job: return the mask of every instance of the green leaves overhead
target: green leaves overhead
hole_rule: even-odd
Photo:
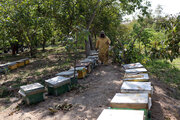
[[[104,30],[113,42],[118,34],[117,30],[119,25],[121,24],[122,18],[125,14],[129,14],[133,12],[137,9],[140,9],[145,12],[147,8],[147,4],[142,4],[143,0],[99,0],[101,1],[95,0],[1,0],[0,3],[0,40],[4,40],[3,45],[0,45],[1,47],[7,43],[12,46],[15,42],[22,45],[28,46],[32,55],[34,50],[35,51],[38,46],[42,45],[44,49],[47,42],[48,44],[52,41],[61,41],[69,35],[69,33],[77,34],[78,41],[82,44],[86,39],[87,41],[89,35],[98,35],[99,31]],[[77,33],[73,32],[75,27],[73,26],[80,26],[81,30]],[[91,23],[91,17],[95,12],[95,17]],[[88,26],[89,30],[88,32],[83,29],[87,29]]]

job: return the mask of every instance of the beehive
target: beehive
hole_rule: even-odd
[[[125,72],[126,74],[133,73],[137,73],[135,74],[140,73],[147,73],[147,70],[144,68],[136,68],[134,69],[126,69]]]
[[[25,65],[29,64],[30,63],[30,59],[28,58],[25,58],[20,60],[23,60]]]
[[[24,101],[28,104],[38,103],[39,102],[44,100],[44,94],[45,90],[44,86],[39,83],[35,83],[33,84],[25,85],[20,87],[19,93],[23,98]]]
[[[125,81],[125,83],[124,81],[121,87],[121,93],[148,93],[150,97],[153,92],[151,84],[151,82],[129,82]]]
[[[9,69],[12,70],[16,69],[18,66],[16,62],[10,62],[8,63],[7,64]]]
[[[137,109],[148,109],[148,102],[149,104],[148,97],[149,99],[148,94],[149,93],[116,93],[114,97],[113,98],[110,103],[110,107],[115,108],[122,108]]]
[[[14,62],[18,63],[17,64],[17,67],[21,67],[25,65],[25,64],[24,60],[19,60]]]
[[[87,59],[86,57],[86,59],[79,61],[82,63],[89,63],[89,61],[92,65],[92,70],[96,65],[96,60],[94,59]]]
[[[98,55],[98,52],[94,50],[91,50],[90,52],[90,56]]]
[[[145,119],[144,112],[143,110],[120,110],[116,109],[118,110],[112,109],[104,109],[100,115],[97,120],[143,120]]]
[[[77,62],[76,67],[86,67],[87,69],[87,71],[85,72],[90,73],[92,70],[92,63],[91,62],[88,62],[84,63],[78,63]]]
[[[74,71],[65,71],[61,72],[55,75],[58,76],[62,76],[68,78],[70,78],[71,82],[71,85],[77,84],[78,83],[77,78],[78,75],[76,71],[75,73],[75,77],[74,75]]]
[[[147,73],[143,73],[139,74],[131,74],[125,75],[123,81],[129,81],[142,82],[148,82],[149,81],[149,77]]]
[[[95,60],[95,66],[98,66],[99,65],[98,60],[99,59],[97,55],[93,56],[89,56],[86,58]]]
[[[86,70],[87,72],[87,68],[85,67],[76,67],[75,70],[77,71],[78,75],[78,79],[81,79],[86,77],[87,73]],[[70,71],[74,71],[74,68],[71,68]]]
[[[57,96],[62,94],[70,90],[70,82],[71,84],[70,78],[66,78],[61,76],[59,76],[46,80],[45,81],[46,84],[48,89],[48,94]]]
[[[126,64],[122,65],[124,69],[131,69],[138,68],[142,68],[144,66],[140,63],[132,63],[130,64]]]
[[[0,73],[4,73],[8,71],[9,69],[8,70],[8,65],[6,64],[1,64],[0,67]]]

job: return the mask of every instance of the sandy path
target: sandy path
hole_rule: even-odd
[[[28,106],[22,106],[20,110],[9,116],[8,114],[10,114],[12,110],[17,104],[17,103],[12,104],[9,108],[0,113],[0,115],[2,119],[11,120],[41,120],[39,119],[48,120],[87,120],[93,120],[97,119],[97,118],[103,109],[108,107],[110,101],[115,94],[116,93],[120,91],[120,86],[122,82],[121,79],[122,75],[123,77],[123,72],[121,68],[121,67],[114,65],[111,65],[107,66],[100,66],[95,69],[94,70],[87,78],[80,80],[79,81],[80,84],[86,88],[81,90],[76,90],[69,92],[57,97],[49,96],[48,97],[45,101],[40,103],[36,105]],[[65,101],[73,104],[73,108],[71,110],[67,112],[59,111],[54,114],[55,115],[50,115],[48,108],[57,104],[63,103]]]

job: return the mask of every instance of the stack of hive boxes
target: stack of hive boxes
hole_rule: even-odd
[[[116,93],[112,100],[111,99],[110,106],[109,104],[110,109],[105,109],[101,114],[98,119],[99,120],[119,120],[117,119],[126,120],[148,120],[149,118],[148,114],[151,107],[151,96],[153,92],[152,85],[151,87],[151,82],[149,82],[149,77],[147,73],[147,71],[143,66],[142,64],[138,63],[133,63],[131,64],[127,64],[123,65],[124,71],[125,69],[125,74],[123,80],[123,82],[120,89],[120,93]]]
[[[45,90],[44,86],[39,83],[35,83],[33,84],[25,85],[20,87],[19,93],[23,98],[23,99],[28,105],[31,104],[39,102],[44,100],[44,94]]]
[[[53,95],[57,96],[69,91],[70,91],[70,86],[71,82],[70,78],[62,77],[63,76],[58,76],[50,79],[46,80],[45,79],[46,86],[47,84],[48,93],[49,95]]]

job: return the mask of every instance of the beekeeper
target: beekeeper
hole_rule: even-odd
[[[109,46],[111,42],[109,38],[105,35],[104,31],[101,31],[100,36],[99,38],[98,36],[98,40],[96,42],[96,49],[99,49],[99,59],[101,62],[101,64],[103,64],[107,65],[108,63],[108,52]]]

